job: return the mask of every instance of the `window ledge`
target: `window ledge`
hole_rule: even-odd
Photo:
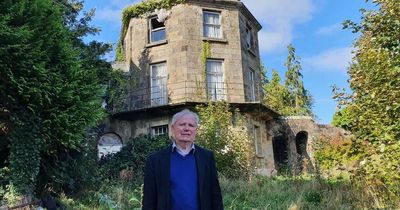
[[[215,42],[226,43],[228,42],[228,40],[223,38],[217,38],[203,37],[202,40],[205,41]]]
[[[168,43],[166,39],[164,40],[159,41],[155,42],[152,42],[146,45],[145,47],[148,48],[160,45],[167,44]]]

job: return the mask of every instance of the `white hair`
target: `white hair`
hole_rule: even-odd
[[[195,119],[196,125],[196,127],[199,123],[199,117],[196,113],[189,110],[189,109],[185,109],[181,111],[176,113],[177,114],[174,114],[171,121],[171,125],[174,125],[178,119],[184,116],[185,115],[190,115]]]

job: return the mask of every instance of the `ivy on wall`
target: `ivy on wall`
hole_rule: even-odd
[[[211,57],[211,52],[210,45],[208,41],[204,41],[202,45],[201,61],[203,69],[203,76],[204,80],[206,78],[207,70],[207,59]]]
[[[116,52],[116,60],[119,61],[123,61],[125,60],[125,56],[123,48],[122,43],[120,40],[117,45]]]
[[[122,25],[119,43],[118,42],[117,49],[117,53],[116,60],[119,61],[123,61],[124,57],[122,49],[122,44],[128,28],[130,20],[134,18],[142,17],[149,14],[157,9],[169,9],[176,5],[181,4],[186,2],[186,0],[149,0],[128,7],[124,9],[124,10],[122,14]]]

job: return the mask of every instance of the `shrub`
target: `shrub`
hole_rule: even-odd
[[[250,175],[252,168],[253,151],[251,147],[251,138],[248,133],[246,126],[246,118],[243,116],[236,110],[231,111],[228,102],[210,102],[206,105],[198,106],[197,109],[201,119],[201,123],[198,132],[197,143],[213,151],[215,155],[217,168],[219,172],[223,174],[227,177],[247,177]]]
[[[335,175],[330,173],[335,169],[351,170],[354,164],[356,164],[360,158],[360,155],[359,155],[361,148],[357,147],[354,143],[350,138],[345,139],[338,136],[330,139],[323,137],[316,143],[315,154],[315,158],[317,166],[321,173],[331,175]]]
[[[167,135],[153,137],[148,135],[146,136],[141,136],[136,138],[130,139],[128,143],[123,147],[121,151],[115,154],[107,156],[101,160],[100,172],[100,176],[106,179],[111,179],[120,178],[120,172],[124,170],[129,171],[132,173],[133,179],[136,183],[141,183],[143,174],[144,167],[146,160],[148,156],[156,151],[160,150],[164,148],[171,143]]]

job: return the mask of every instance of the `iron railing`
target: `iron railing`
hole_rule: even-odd
[[[252,102],[259,101],[260,97],[260,89],[255,87],[255,97],[245,97],[244,85],[240,83],[212,82],[199,82],[184,81],[144,88],[136,88],[133,90],[123,92],[119,98],[113,105],[113,113],[132,111],[153,107],[162,106],[170,104],[189,102],[200,102],[225,100],[229,102]]]

